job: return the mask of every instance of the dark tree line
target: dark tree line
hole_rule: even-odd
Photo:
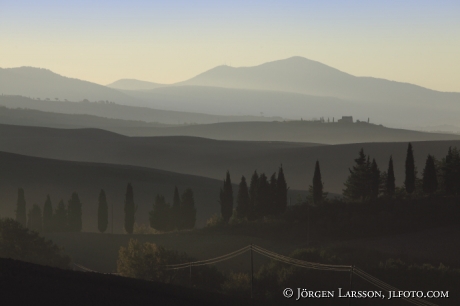
[[[270,179],[263,173],[259,175],[256,170],[252,176],[249,187],[244,176],[242,176],[239,186],[236,202],[237,206],[234,212],[233,206],[233,191],[229,172],[227,171],[223,186],[220,191],[220,200],[222,219],[227,224],[235,212],[236,219],[246,219],[251,221],[262,218],[266,216],[276,216],[282,214],[287,209],[287,193],[288,189],[282,166],[279,169],[278,174],[274,173],[271,175]]]
[[[399,190],[411,196],[413,193],[431,195],[438,192],[451,195],[458,195],[460,190],[460,154],[457,148],[449,148],[447,156],[438,162],[431,154],[427,156],[424,168],[422,174],[422,178],[417,178],[417,170],[415,164],[413,149],[410,142],[407,149],[405,164],[405,175],[404,186]],[[381,195],[392,197],[398,189],[396,188],[392,156],[390,156],[387,172],[381,173],[374,158],[370,163],[370,157],[365,155],[363,149],[361,149],[352,169],[349,169],[350,173],[345,185],[343,192],[345,198],[352,201],[359,201],[374,200]]]
[[[179,192],[177,187],[175,187],[172,206],[166,202],[164,195],[157,195],[153,205],[153,209],[150,213],[149,219],[151,228],[161,231],[166,231],[190,229],[194,228],[196,221],[196,211],[194,197],[192,189],[188,188],[184,191],[181,197],[179,197]]]
[[[16,212],[16,221],[32,230],[39,232],[80,232],[82,228],[82,205],[76,192],[73,193],[66,208],[63,200],[60,201],[54,212],[50,196],[48,194],[43,207],[43,211],[39,205],[35,204],[30,208],[26,215],[26,204],[24,192],[23,188],[19,188]]]

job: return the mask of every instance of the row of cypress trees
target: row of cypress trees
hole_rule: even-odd
[[[177,230],[190,229],[194,228],[196,221],[196,213],[194,197],[192,189],[188,188],[184,191],[181,197],[179,195],[179,191],[176,185],[174,193],[172,206],[166,202],[164,195],[157,195],[154,202],[153,209],[150,213],[149,219],[151,228],[161,231],[171,231],[177,229]]]
[[[417,178],[417,171],[414,158],[412,144],[409,142],[407,150],[405,162],[405,176],[404,185],[400,190],[406,192],[409,196],[418,189],[422,193],[431,195],[439,190],[441,180],[443,187],[442,193],[458,195],[460,192],[460,151],[456,148],[450,147],[446,157],[439,162],[430,154],[427,156],[421,179]],[[370,160],[370,156],[366,156],[363,149],[360,149],[358,158],[355,159],[355,164],[349,171],[350,173],[344,185],[343,195],[347,200],[356,201],[374,200],[381,195],[392,197],[396,193],[396,188],[393,161],[392,155],[390,156],[387,172],[381,172],[375,159]],[[317,160],[314,171],[313,184],[310,188],[310,194],[312,194],[313,202],[317,204],[324,200],[323,185],[320,170],[319,163]]]
[[[43,212],[39,205],[35,204],[30,208],[26,215],[26,203],[23,188],[19,188],[18,191],[17,207],[16,212],[16,220],[25,227],[38,232],[79,232],[82,228],[82,205],[76,192],[72,193],[71,197],[68,202],[67,207],[62,199],[59,202],[54,212],[49,194],[43,206]]]
[[[273,173],[269,180],[267,176],[263,173],[259,175],[255,170],[248,188],[245,176],[242,176],[239,186],[236,202],[236,208],[234,212],[233,190],[229,171],[227,171],[223,186],[220,190],[219,201],[221,208],[221,215],[224,222],[227,224],[235,212],[235,218],[240,219],[254,220],[271,215],[275,216],[282,214],[287,209],[287,195],[288,189],[283,169],[281,164],[277,174]]]

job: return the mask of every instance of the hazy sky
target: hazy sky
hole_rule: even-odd
[[[101,84],[107,84],[121,78],[132,78],[161,83],[171,83],[184,80],[218,65],[251,66],[274,60],[295,56],[302,56],[328,65],[357,76],[371,76],[412,83],[443,91],[460,91],[460,1],[393,0],[365,1],[307,1],[234,0],[230,1],[137,1],[95,1],[42,1],[0,0],[0,68],[24,66],[47,68],[65,76],[83,79]]]

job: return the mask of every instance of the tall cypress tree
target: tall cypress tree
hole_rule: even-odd
[[[188,188],[187,188],[182,195],[181,202],[181,206],[182,224],[181,228],[184,229],[190,229],[194,228],[196,221],[196,212],[194,200],[194,197],[192,189]]]
[[[227,171],[226,178],[225,178],[223,187],[220,191],[220,200],[222,219],[223,217],[224,222],[228,223],[232,215],[233,211],[233,193],[229,171]]]
[[[285,212],[287,208],[287,199],[288,189],[284,174],[283,168],[282,165],[281,165],[278,171],[277,182],[277,189],[276,193],[277,203],[277,208],[276,212],[277,214],[281,214]]]
[[[34,204],[30,210],[29,209],[28,216],[27,227],[31,230],[35,231],[40,232],[43,230],[43,225],[42,212],[40,207],[36,204]]]
[[[67,216],[67,210],[65,206],[64,201],[61,199],[56,208],[55,213],[53,217],[54,221],[54,226],[55,231],[60,232],[64,232],[68,231]]]
[[[105,191],[102,188],[99,195],[98,204],[98,229],[101,233],[105,232],[108,226],[108,203],[107,203]]]
[[[67,213],[68,211],[67,218],[68,222],[69,230],[73,232],[80,232],[82,229],[82,204],[77,193],[73,191],[71,198],[68,202],[68,208]]]
[[[386,192],[389,196],[393,196],[395,192],[395,178],[393,164],[392,156],[390,156],[390,157],[387,174],[385,185],[385,188]]]
[[[124,227],[126,231],[128,234],[132,234],[133,232],[134,225],[135,221],[135,212],[137,207],[136,206],[134,202],[133,195],[133,190],[132,185],[128,182],[127,189],[125,196],[125,203],[124,208],[125,216]]]
[[[271,177],[270,176],[269,187],[269,194],[267,210],[267,214],[270,215],[274,215],[278,213],[277,200],[277,182],[276,173],[273,173]]]
[[[24,194],[24,190],[21,188],[19,188],[18,191],[18,195],[16,213],[16,221],[23,225],[25,228],[26,226],[27,219],[26,214],[26,203]]]
[[[437,172],[434,157],[430,155],[428,155],[423,173],[423,184],[422,186],[423,192],[430,194],[435,193],[438,187]]]
[[[416,174],[415,165],[412,147],[411,142],[410,144],[409,142],[406,156],[405,167],[405,183],[404,181],[405,188],[407,193],[411,194],[414,192],[415,188]]]
[[[237,205],[236,210],[237,218],[241,219],[244,218],[248,217],[250,210],[250,201],[249,192],[245,177],[243,176],[242,175],[241,181],[239,185],[238,193],[236,203]]]
[[[373,200],[377,199],[379,194],[380,188],[380,170],[374,158],[370,167],[370,198]]]
[[[344,198],[345,197],[352,200],[357,200],[361,199],[363,202],[370,194],[370,181],[369,183],[370,175],[370,167],[369,156],[367,160],[362,147],[359,153],[359,157],[355,161],[355,166],[353,166],[353,169],[349,169],[350,174],[345,183],[345,188],[343,191]]]
[[[443,165],[442,169],[443,171],[443,178],[446,194],[453,194],[457,195],[460,194],[460,151],[455,147],[449,147],[448,154],[443,160]]]
[[[256,216],[257,218],[261,218],[269,214],[270,213],[269,209],[270,205],[270,184],[269,184],[267,176],[263,173],[262,173],[259,178],[258,182],[258,186],[255,206]]]
[[[181,202],[179,192],[177,187],[176,185],[174,191],[173,202],[171,212],[171,219],[173,229],[179,229],[180,227],[180,210]]]
[[[53,231],[54,230],[53,225],[53,210],[51,201],[49,195],[47,195],[47,198],[44,205],[43,214],[43,230],[48,233]]]
[[[319,161],[317,160],[315,165],[315,169],[313,178],[312,187],[312,192],[313,200],[314,204],[318,204],[322,202],[323,198],[323,184],[321,176]]]
[[[249,221],[252,221],[256,219],[256,213],[255,209],[257,200],[259,183],[259,176],[257,172],[258,171],[254,171],[253,175],[252,175],[250,184],[249,189],[249,199],[250,197],[249,206],[249,210],[248,217],[247,215]]]
[[[172,228],[171,219],[171,210],[170,206],[162,195],[157,195],[153,206],[153,210],[149,213],[149,217],[150,227],[160,231],[168,231]]]

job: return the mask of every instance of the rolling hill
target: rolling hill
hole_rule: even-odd
[[[134,190],[134,200],[138,207],[136,214],[136,222],[148,224],[148,213],[152,210],[154,198],[158,193],[164,195],[167,201],[171,203],[175,185],[181,192],[190,187],[194,191],[195,205],[197,209],[197,226],[201,227],[215,213],[221,212],[218,202],[218,196],[223,180],[218,180],[201,177],[194,175],[188,175],[142,167],[121,165],[75,162],[40,158],[8,153],[0,152],[0,215],[13,217],[17,199],[17,189],[23,187],[28,209],[34,204],[42,206],[48,193],[51,197],[54,208],[62,198],[66,203],[74,190],[78,193],[82,203],[84,231],[97,231],[97,203],[100,190],[105,189],[109,206],[114,205],[114,232],[121,234],[124,230],[123,225],[124,215],[123,208],[127,183],[131,182]],[[291,197],[295,197],[299,194],[305,196],[306,192],[296,191],[291,191]],[[76,160],[81,152],[76,150],[73,156]],[[235,197],[238,186],[234,186]],[[93,139],[92,143],[97,142]]]
[[[223,122],[254,121],[259,121],[280,120],[280,117],[276,117],[270,118],[258,116],[222,116],[199,113],[191,113],[179,111],[168,111],[143,107],[137,107],[111,103],[101,102],[98,103],[89,101],[81,102],[52,101],[31,99],[27,97],[0,95],[0,106],[4,106],[11,109],[24,109],[63,114],[75,114],[97,116],[105,118],[126,120],[135,122],[129,123],[110,121],[103,119],[96,124],[97,119],[88,117],[81,118],[82,122],[91,122],[95,125],[86,125],[79,123],[77,117],[61,116],[35,112],[24,113],[9,111],[2,109],[3,115],[2,117],[5,123],[29,125],[33,122],[41,122],[36,125],[46,126],[47,121],[50,124],[64,122],[68,120],[78,126],[93,127],[114,125],[119,126],[135,125],[136,126],[145,126],[145,122],[167,124],[202,123],[200,124]]]
[[[153,89],[158,87],[167,86],[167,85],[155,83],[133,79],[121,79],[105,86],[115,89],[126,90],[146,90]]]
[[[46,158],[85,162],[92,162],[145,167],[217,179],[219,187],[227,170],[231,173],[234,184],[238,183],[241,176],[250,177],[255,170],[272,175],[282,163],[288,185],[291,189],[308,190],[313,174],[315,161],[320,160],[322,177],[327,191],[340,194],[351,167],[361,148],[376,160],[382,170],[386,170],[390,155],[393,156],[397,186],[402,184],[404,177],[404,165],[407,146],[405,142],[345,144],[341,145],[320,145],[301,143],[271,142],[225,141],[183,136],[161,137],[128,137],[100,130],[90,129],[71,130],[0,125],[0,151]],[[415,161],[420,173],[424,166],[427,155],[431,154],[439,159],[445,156],[450,145],[460,147],[460,140],[428,141],[413,142]],[[43,169],[44,174],[48,171]],[[127,183],[125,178],[123,184]]]

